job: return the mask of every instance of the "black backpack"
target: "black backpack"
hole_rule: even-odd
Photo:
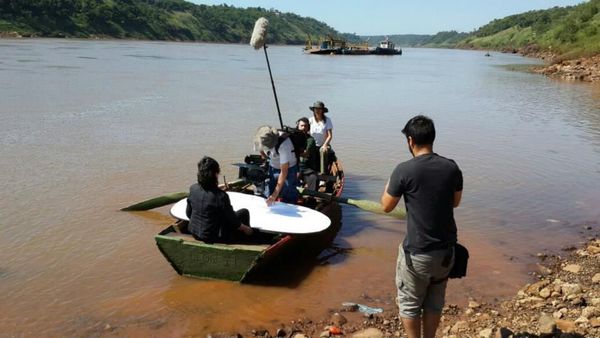
[[[296,157],[298,165],[300,162],[300,155],[304,153],[306,149],[307,141],[307,135],[299,130],[294,128],[289,127],[285,126],[282,134],[278,137],[278,142],[274,150],[279,154],[279,147],[288,137],[291,141],[293,146],[293,151]]]

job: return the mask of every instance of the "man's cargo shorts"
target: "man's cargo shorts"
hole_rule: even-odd
[[[445,302],[445,293],[447,282],[447,277],[454,263],[454,249],[437,250],[421,254],[410,254],[404,250],[400,244],[397,264],[396,281],[398,292],[397,302],[399,307],[400,316],[406,318],[419,318],[423,310],[428,312],[441,313]]]

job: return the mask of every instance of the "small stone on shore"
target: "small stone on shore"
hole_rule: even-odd
[[[564,267],[563,268],[564,271],[570,272],[576,274],[577,274],[580,272],[581,268],[581,266],[577,264],[569,264]]]

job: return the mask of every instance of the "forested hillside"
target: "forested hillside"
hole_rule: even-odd
[[[197,5],[181,0],[38,0],[34,1],[12,0],[1,0],[0,5],[0,32],[15,32],[20,35],[27,36],[56,37],[77,37],[82,38],[101,37],[162,40],[199,41],[240,43],[249,41],[256,19],[263,16],[270,20],[268,39],[268,43],[285,44],[304,44],[309,33],[312,37],[331,35],[338,36],[338,32],[327,25],[312,18],[260,8],[243,9],[225,5],[213,6]]]
[[[470,36],[458,43],[457,47],[500,49],[518,49],[527,47],[572,56],[596,54],[600,52],[600,0],[592,0],[576,6],[566,7],[556,7],[546,10],[532,11],[495,20],[473,32]]]

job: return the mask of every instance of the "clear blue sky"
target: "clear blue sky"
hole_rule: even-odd
[[[405,1],[401,0],[261,0],[187,0],[195,3],[211,5],[224,3],[238,7],[254,7],[273,8],[283,12],[292,12],[302,16],[309,16],[326,23],[341,32],[363,35],[408,34],[434,34],[440,31],[454,30],[469,32],[485,24],[494,19],[535,9],[545,9],[557,6],[575,5],[586,1],[580,0],[424,0]]]

